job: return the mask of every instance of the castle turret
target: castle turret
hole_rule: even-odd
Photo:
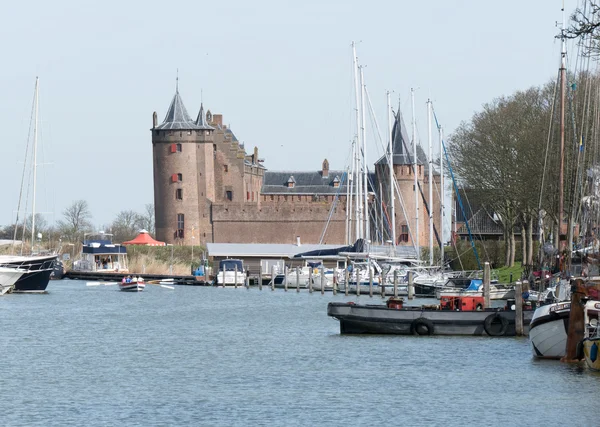
[[[154,194],[156,230],[157,239],[173,244],[192,245],[201,243],[198,233],[201,224],[202,214],[199,210],[199,196],[206,191],[200,188],[198,178],[200,159],[204,154],[198,153],[197,142],[207,138],[206,132],[211,132],[199,126],[190,119],[177,88],[163,122],[152,129],[153,159]]]

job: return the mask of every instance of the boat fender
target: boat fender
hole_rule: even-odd
[[[421,317],[414,320],[411,324],[410,330],[412,335],[433,335],[434,331],[434,326],[432,321],[425,318]]]
[[[576,350],[576,359],[578,360],[582,360],[584,357],[584,347],[583,340],[577,343]]]
[[[497,313],[495,313],[487,317],[484,322],[484,329],[486,333],[490,336],[503,336],[506,334],[509,324],[508,320],[504,317]],[[498,322],[500,323],[500,330],[493,324]]]

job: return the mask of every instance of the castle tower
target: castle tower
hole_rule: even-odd
[[[204,199],[208,193],[206,176],[211,172],[206,170],[206,146],[212,147],[212,128],[204,123],[197,124],[189,116],[177,88],[162,125],[158,125],[156,113],[153,114],[152,140],[153,152],[153,168],[156,235],[158,239],[170,244],[197,245],[203,243],[200,229],[206,227],[206,213]],[[212,151],[208,157],[212,157]]]

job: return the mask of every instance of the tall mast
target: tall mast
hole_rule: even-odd
[[[444,228],[445,206],[445,194],[444,177],[443,154],[443,130],[442,126],[438,126],[439,134],[439,139],[440,155],[439,159],[440,163],[440,257],[442,268],[444,264]]]
[[[560,238],[563,221],[564,201],[564,167],[565,117],[565,91],[566,69],[566,43],[564,25],[565,18],[564,13],[564,0],[562,9],[563,17],[561,25],[561,55],[560,78],[560,158],[559,181],[559,192],[558,233],[557,248],[560,249]]]
[[[414,89],[412,87],[411,90],[412,122],[412,132],[413,156],[414,189],[413,187],[415,206],[415,232],[416,232],[415,236],[417,252],[417,261],[420,261],[420,245],[419,222],[419,214],[420,196],[418,188],[418,174],[417,149],[416,132],[415,109]]]
[[[350,209],[352,205],[351,204],[351,187],[350,182],[351,184],[350,166],[348,166],[346,173],[346,181],[345,179],[347,189],[346,190],[346,219],[345,240],[345,244],[348,245],[351,243],[350,228],[350,219],[351,213]]]
[[[390,201],[391,223],[391,230],[392,244],[395,249],[396,243],[396,234],[395,211],[394,177],[393,162],[393,142],[392,129],[391,108],[390,93],[388,90],[387,95],[387,101],[388,123],[388,136],[389,140],[388,149],[389,156],[388,159],[388,163],[390,186],[390,195],[389,197]]]
[[[35,240],[35,226],[36,204],[36,194],[37,172],[37,153],[38,121],[39,99],[38,101],[39,93],[39,77],[36,77],[35,92],[35,113],[34,120],[33,143],[33,190],[32,213],[31,243],[31,251],[33,252]]]
[[[433,250],[433,206],[432,202],[433,198],[433,189],[432,185],[433,169],[432,131],[431,124],[432,126],[431,113],[431,102],[428,98],[427,104],[428,124],[428,173],[429,205],[429,256],[430,260],[429,263],[432,267],[434,263]]]
[[[355,238],[357,239],[363,237],[361,231],[362,220],[360,204],[361,206],[361,187],[360,162],[360,139],[361,131],[360,108],[358,77],[358,62],[357,60],[355,43],[352,41],[353,59],[353,69],[355,92],[355,97],[356,107],[355,111],[356,115],[356,134],[354,156],[354,170],[356,174],[356,187],[355,210]]]
[[[369,213],[368,196],[368,175],[366,143],[366,131],[365,108],[365,96],[366,98],[364,81],[363,66],[360,66],[360,73],[361,97],[361,127],[362,153],[363,175],[363,183],[364,187],[363,196],[364,199],[363,204],[363,215],[364,225],[363,227],[365,240],[369,241],[370,239]]]

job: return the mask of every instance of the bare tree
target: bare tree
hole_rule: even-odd
[[[117,242],[121,242],[129,240],[136,236],[140,229],[140,220],[141,216],[133,210],[126,210],[118,213],[116,219],[112,223],[111,227],[114,241]]]
[[[155,231],[155,216],[154,204],[145,204],[145,209],[143,214],[139,215],[139,228],[147,230],[149,234],[154,235]]]
[[[63,216],[64,220],[58,221],[58,228],[61,234],[68,238],[72,242],[78,241],[82,239],[84,233],[91,230],[92,226],[91,221],[92,216],[87,201],[83,200],[77,200],[63,211]]]

